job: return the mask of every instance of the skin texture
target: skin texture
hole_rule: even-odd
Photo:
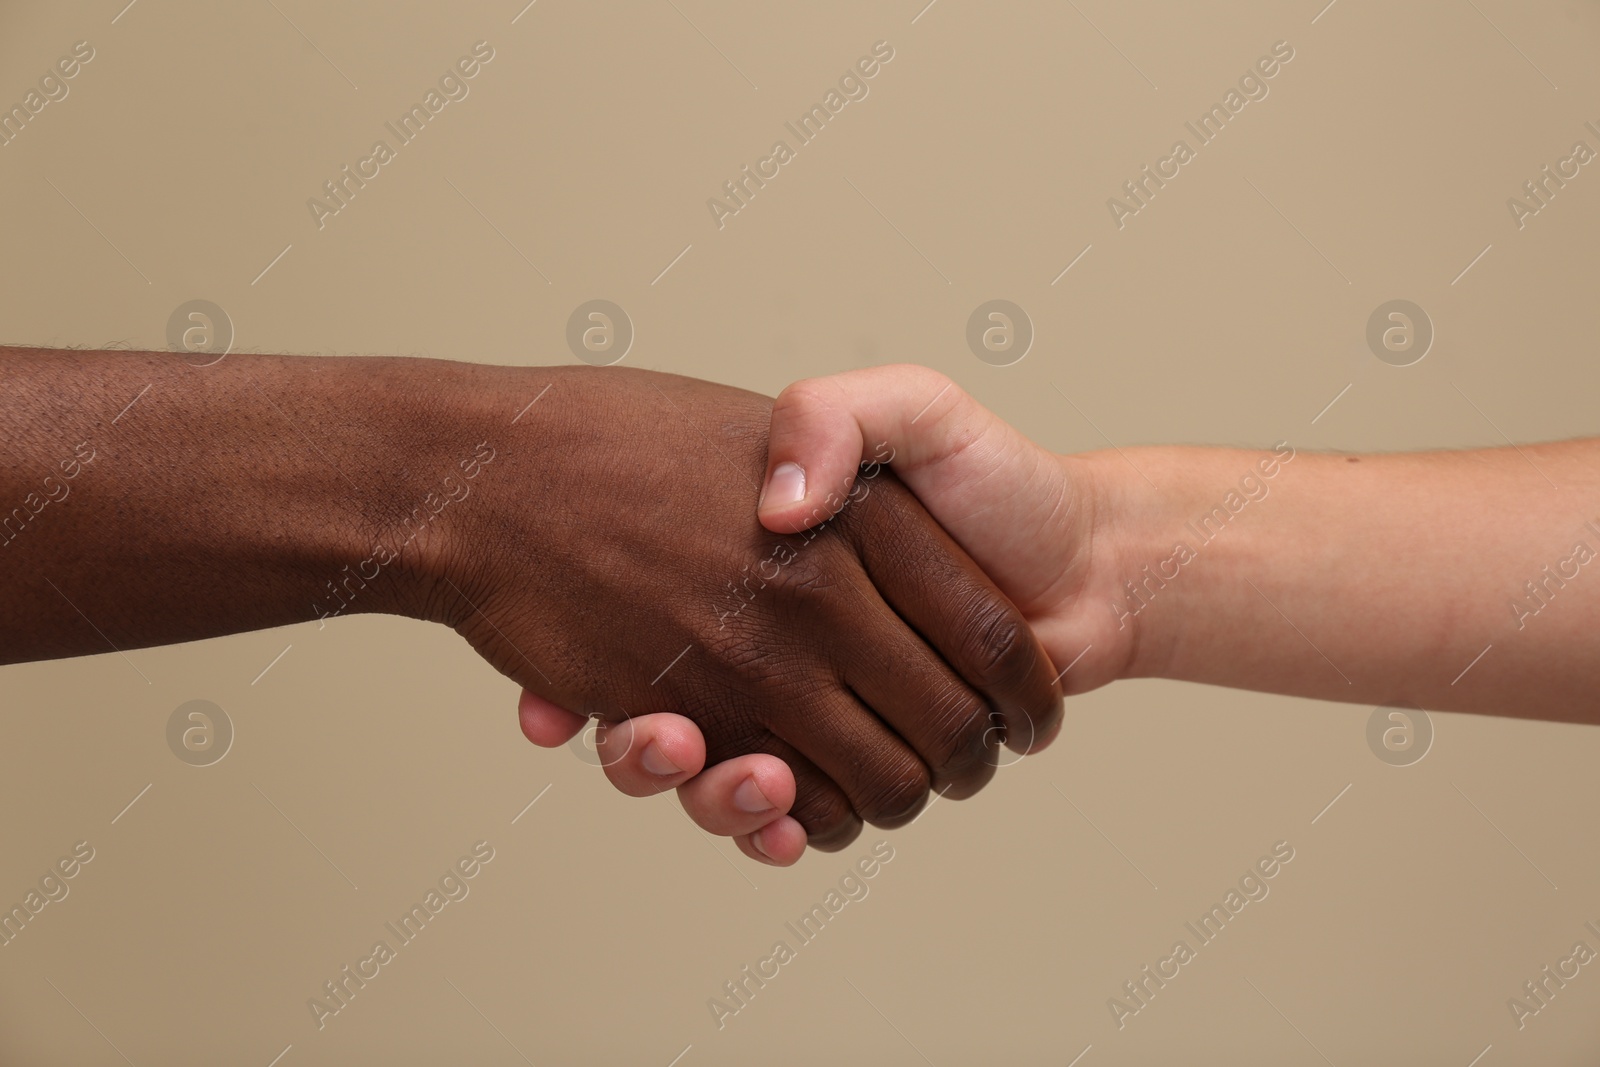
[[[1600,439],[1492,449],[1353,456],[1297,452],[1291,442],[1255,450],[1154,446],[1078,456],[1055,456],[1028,441],[939,374],[921,367],[891,366],[794,384],[775,403],[768,471],[795,461],[824,484],[855,464],[862,440],[889,440],[899,452],[894,468],[936,517],[1023,610],[1054,660],[1072,667],[1062,681],[1070,694],[1119,677],[1161,677],[1324,699],[1587,723],[1600,722],[1600,662],[1594,636],[1600,623],[1600,579],[1588,588],[1600,562]],[[810,501],[785,502],[769,492],[760,519],[771,529],[799,528]],[[1193,553],[1188,563],[1175,560],[1180,541]]]
[[[793,772],[778,758],[759,754],[736,757],[717,765],[714,773],[700,774],[705,762],[704,738],[692,720],[669,712],[641,715],[612,726],[599,722],[594,740],[605,773],[617,790],[634,797],[648,797],[675,787],[686,812],[704,829],[732,837],[745,855],[763,863],[785,867],[799,860],[807,844],[805,830],[788,814],[795,792]],[[561,747],[578,734],[590,721],[524,690],[519,703],[519,721],[528,740],[542,747]],[[735,802],[747,780],[752,779],[771,808],[755,812],[748,803]]]
[[[1162,677],[1325,699],[1600,724],[1600,657],[1594,654],[1600,602],[1600,484],[1600,439],[1471,451],[1356,456],[1298,453],[1290,442],[1262,449],[1156,447],[1062,457],[1037,447],[939,374],[918,366],[889,366],[796,382],[775,401],[761,522],[774,531],[800,530],[830,509],[814,488],[847,482],[872,441],[891,443],[894,469],[935,516],[1022,610],[1063,673],[1062,688],[1076,694],[1121,677]],[[559,708],[540,708],[538,725],[558,732],[571,726]],[[675,752],[692,761],[696,738],[677,734]],[[792,470],[772,477],[786,463],[804,470],[804,489]],[[1180,542],[1193,556],[1181,563]]]
[[[774,536],[754,518],[771,401],[752,393],[674,376],[614,368],[507,368],[424,360],[234,356],[200,369],[169,353],[2,351],[0,498],[13,508],[0,553],[0,663],[128,649],[359,612],[392,612],[451,626],[496,668],[535,695],[613,723],[652,712],[685,715],[701,732],[710,763],[764,754],[793,769],[793,796],[762,761],[719,772],[688,795],[731,796],[750,782],[770,788],[766,813],[787,811],[818,848],[844,847],[865,821],[892,827],[913,818],[932,787],[970,796],[992,776],[999,741],[1021,748],[1053,735],[1061,713],[1052,667],[1019,613],[886,471],[816,534]],[[732,833],[751,820],[724,821],[714,804],[697,813]]]

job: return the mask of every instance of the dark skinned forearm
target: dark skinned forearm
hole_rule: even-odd
[[[70,656],[197,639],[357,612],[422,613],[449,532],[451,497],[471,493],[468,472],[483,474],[471,420],[442,418],[442,408],[469,393],[458,384],[496,369],[427,360],[232,355],[209,367],[194,367],[177,354],[0,349],[0,631],[0,662]]]

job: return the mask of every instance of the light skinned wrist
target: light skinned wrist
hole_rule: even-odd
[[[1243,585],[1239,575],[1248,573],[1250,559],[1259,557],[1270,525],[1260,513],[1296,454],[1290,446],[1249,449],[1167,446],[1134,447],[1062,457],[1077,478],[1089,487],[1094,511],[1091,575],[1085,584],[1083,609],[1105,624],[1101,632],[1112,650],[1114,678],[1172,677],[1172,663],[1193,626],[1204,625],[1205,608],[1221,585]]]

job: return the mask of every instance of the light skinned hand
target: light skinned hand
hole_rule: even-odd
[[[1093,480],[1076,472],[1074,457],[1054,454],[1032,442],[936,370],[916,365],[888,365],[795,382],[780,393],[773,406],[766,477],[758,514],[765,528],[782,534],[803,530],[832,515],[864,459],[893,453],[888,462],[933,516],[1022,612],[1059,671],[1066,669],[1092,644],[1095,652],[1058,679],[1065,693],[1078,693],[1113,680],[1133,650],[1108,611],[1087,611],[1088,603],[1114,595],[1093,558],[1096,506]]]
[[[686,813],[707,832],[732,838],[745,856],[777,867],[794,864],[805,851],[806,835],[800,824],[788,814],[795,795],[795,781],[789,766],[771,754],[752,754],[730,759],[703,771],[707,752],[703,735],[691,719],[671,713],[653,713],[611,724],[596,723],[595,747],[607,777],[618,790],[632,797],[649,797],[675,788]],[[588,720],[524,689],[519,702],[519,721],[525,737],[537,746],[551,748],[563,746],[588,726]]]

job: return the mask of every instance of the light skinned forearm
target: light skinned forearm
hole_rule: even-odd
[[[369,610],[417,614],[448,522],[427,522],[427,494],[447,495],[447,479],[465,480],[458,464],[479,442],[470,422],[443,415],[473,376],[493,370],[429,360],[232,355],[211,366],[195,367],[175,353],[0,349],[0,663],[145,647]],[[380,568],[371,562],[375,543],[400,544],[410,521],[433,527]]]
[[[1512,448],[1388,455],[1319,454],[1293,450],[1151,447],[1081,457],[1097,478],[1104,512],[1098,525],[1111,540],[1117,595],[1101,608],[1137,633],[1128,676],[1156,676],[1324,699],[1584,722],[1600,720],[1600,439]]]

